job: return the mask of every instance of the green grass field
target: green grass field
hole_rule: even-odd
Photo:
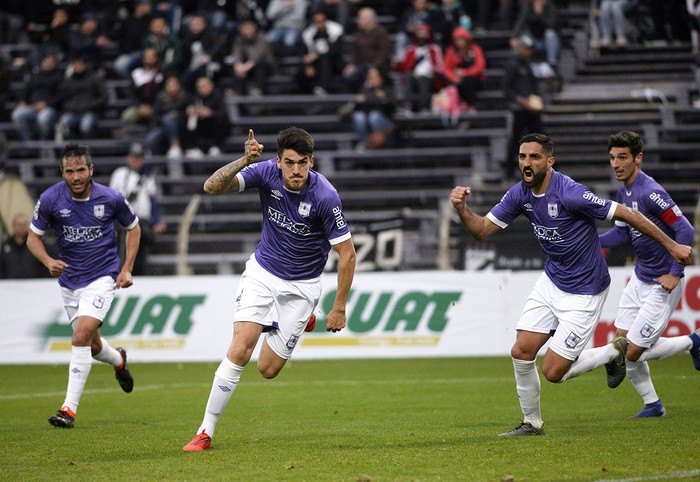
[[[94,365],[73,430],[51,428],[46,419],[62,404],[67,377],[67,366],[0,366],[0,399],[3,414],[0,480],[74,480],[387,481],[513,481],[606,480],[626,481],[700,479],[700,377],[687,354],[650,363],[655,383],[669,414],[663,419],[627,420],[643,405],[628,380],[616,390],[607,389],[603,368],[557,386],[543,380],[542,403],[547,436],[500,439],[496,434],[513,428],[520,419],[510,358],[489,358],[321,361],[292,361],[274,381],[263,380],[251,363],[217,428],[212,451],[188,454],[181,450],[199,426],[217,363],[155,364],[130,364],[136,383],[133,394],[122,394],[109,367]]]

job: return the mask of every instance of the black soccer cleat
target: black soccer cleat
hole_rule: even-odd
[[[74,412],[64,405],[55,415],[52,415],[48,420],[49,423],[54,426],[60,428],[73,428],[74,426],[76,416]]]
[[[625,337],[619,337],[610,342],[618,352],[616,356],[609,362],[605,364],[607,375],[607,383],[610,388],[615,388],[621,384],[625,377],[626,373],[626,354],[628,346],[628,342]]]
[[[120,347],[115,349],[121,354],[123,361],[121,367],[115,367],[115,376],[120,386],[124,392],[129,393],[133,390],[134,381],[132,376],[128,368],[126,350]]]

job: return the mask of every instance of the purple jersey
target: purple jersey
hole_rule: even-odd
[[[666,191],[651,177],[640,171],[630,186],[622,186],[617,193],[617,201],[643,214],[666,234],[682,244],[692,244],[693,234],[692,226],[683,216],[681,211]],[[663,246],[621,221],[616,221],[616,229],[623,229],[626,233],[626,239],[631,239],[636,258],[635,273],[640,280],[649,283],[655,283],[654,279],[665,274],[672,273],[678,276],[683,276],[683,266],[678,264]],[[681,235],[677,235],[676,228]]]
[[[58,279],[60,285],[70,289],[77,289],[85,286],[101,276],[111,276],[116,279],[119,272],[119,264],[117,234],[115,228],[115,220],[128,229],[134,228],[139,221],[133,210],[122,194],[106,186],[92,182],[92,189],[89,199],[73,199],[66,183],[60,182],[47,189],[41,196],[35,207],[31,227],[32,231],[41,237],[50,226],[55,233],[59,250],[59,258],[69,265]]]
[[[511,187],[501,200],[487,215],[490,220],[503,229],[521,214],[525,215],[530,221],[541,248],[547,256],[545,271],[548,276],[559,289],[571,294],[598,294],[607,288],[610,283],[608,268],[603,256],[594,219],[611,220],[618,203],[613,201],[595,196],[589,189],[552,169],[552,177],[544,195],[536,195],[521,182]]]
[[[351,238],[349,228],[343,214],[340,199],[336,190],[324,176],[312,170],[309,171],[308,183],[300,192],[288,191],[284,186],[281,171],[277,166],[277,158],[269,160],[249,165],[237,175],[241,191],[254,187],[258,187],[263,213],[263,226],[261,240],[255,251],[256,260],[267,271],[285,280],[296,280],[316,278],[322,274],[331,246]]]

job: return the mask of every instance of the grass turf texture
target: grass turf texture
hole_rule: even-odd
[[[669,415],[660,419],[628,420],[643,404],[627,379],[615,391],[606,387],[604,368],[558,385],[542,381],[542,404],[547,436],[538,437],[499,438],[495,435],[513,428],[521,419],[510,358],[313,361],[292,361],[274,381],[263,380],[252,363],[244,372],[242,381],[220,421],[210,452],[186,453],[180,449],[196,434],[203,412],[217,363],[155,364],[129,363],[136,382],[133,394],[121,393],[110,367],[94,364],[73,430],[52,428],[46,421],[62,404],[67,377],[67,366],[0,366],[0,400],[3,410],[0,480],[90,480],[403,481],[460,480],[477,481],[614,480],[662,480],[700,478],[700,373],[695,371],[687,353],[650,363],[655,384]]]

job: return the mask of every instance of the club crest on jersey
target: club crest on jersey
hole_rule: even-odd
[[[567,337],[565,341],[566,346],[570,348],[575,348],[581,340],[581,337],[577,335],[572,332]]]
[[[300,202],[298,209],[298,212],[300,216],[305,217],[309,216],[311,208],[311,204],[309,203],[304,202]]]
[[[95,205],[93,208],[94,216],[99,219],[103,217],[105,213],[104,204],[99,204],[101,205]]]
[[[633,210],[637,210],[638,212],[638,203],[637,201],[633,201],[632,204],[632,208]]]
[[[655,329],[649,323],[645,323],[643,327],[639,330],[640,335],[644,338],[650,338],[655,333]]]
[[[548,203],[548,214],[550,218],[555,218],[558,216],[559,212],[558,208],[558,204],[554,203]]]

